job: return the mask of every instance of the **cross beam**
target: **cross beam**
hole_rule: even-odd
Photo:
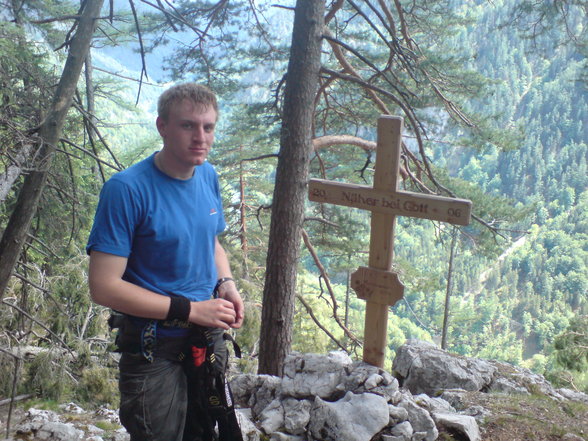
[[[399,170],[403,121],[401,117],[381,116],[378,120],[375,172],[373,186],[360,185],[317,179],[309,180],[309,197],[311,201],[347,206],[371,211],[371,226],[369,256],[369,267],[361,267],[351,276],[351,285],[359,297],[367,301],[365,320],[363,361],[379,367],[383,367],[387,333],[388,307],[393,305],[403,297],[404,288],[396,273],[392,271],[394,236],[396,216],[404,216],[441,221],[464,226],[469,224],[471,211],[471,201],[399,190]]]

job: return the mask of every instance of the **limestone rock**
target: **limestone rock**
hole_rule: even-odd
[[[456,413],[456,411],[449,402],[444,399],[440,397],[430,397],[424,394],[420,394],[413,397],[415,402],[420,406],[428,410],[430,413],[435,412]]]
[[[583,393],[564,388],[560,388],[562,389],[557,389],[557,391],[560,395],[569,400],[581,402],[588,404],[588,394]]]
[[[490,391],[503,393],[510,394],[518,394],[529,395],[529,391],[524,387],[518,385],[513,381],[507,378],[501,377],[494,380],[491,384]]]
[[[563,441],[584,441],[584,438],[581,437],[575,434],[570,433],[566,433],[561,439]]]
[[[465,408],[465,406],[463,397],[466,393],[466,391],[462,389],[449,389],[442,392],[443,393],[439,396],[446,401],[455,409],[459,411]]]
[[[59,406],[60,409],[68,413],[79,415],[85,413],[84,409],[79,406],[75,403],[71,402],[67,403],[66,403]]]
[[[270,440],[271,441],[304,441],[304,438],[300,436],[296,435],[292,435],[287,433],[276,432],[271,435]]]
[[[381,438],[381,441],[406,441],[411,439],[409,437],[408,439],[403,436],[397,436],[384,434]]]
[[[309,426],[309,432],[314,440],[329,441],[363,441],[370,440],[374,435],[382,430],[389,423],[389,414],[386,398],[373,394],[365,394],[357,395],[349,392],[341,400],[334,402],[328,402],[316,397],[311,410],[311,418]]]
[[[250,394],[250,398],[248,404],[252,411],[253,417],[257,418],[262,411],[273,401],[280,395],[282,379],[278,377],[264,375],[259,377],[261,377],[256,389]]]
[[[267,406],[262,411],[259,416],[260,425],[262,429],[266,434],[270,434],[274,432],[278,431],[283,428],[284,424],[284,410],[281,401],[277,398]]]
[[[401,407],[398,407],[393,405],[389,405],[388,407],[390,418],[390,425],[394,425],[408,420],[408,413],[406,409]]]
[[[249,406],[252,393],[262,386],[268,376],[264,375],[244,374],[233,377],[229,382],[233,396],[233,400],[236,406],[247,407]]]
[[[467,408],[459,412],[464,415],[468,415],[473,417],[479,422],[483,423],[486,419],[492,415],[492,412],[482,406],[476,405]]]
[[[481,437],[478,425],[476,421],[472,416],[460,415],[453,413],[438,413],[433,413],[433,418],[436,424],[452,431],[456,431],[462,435],[466,436],[467,440],[472,441],[481,441]]]
[[[488,390],[509,393],[522,393],[527,394],[540,393],[560,401],[565,399],[543,376],[535,373],[528,369],[520,367],[516,367],[507,363],[496,361],[491,362],[497,369],[493,382],[489,386]]]
[[[350,391],[356,393],[371,392],[383,396],[389,401],[397,400],[399,387],[398,382],[391,374],[379,368],[360,361],[355,363],[351,366],[349,374],[344,377],[342,385],[339,389],[342,388],[346,391]]]
[[[117,430],[114,434],[112,441],[130,441],[130,436],[123,427],[122,429]],[[246,439],[245,441],[250,441]],[[254,440],[251,440],[251,441],[255,441]],[[259,440],[255,440],[256,441],[258,441]]]
[[[119,416],[118,411],[110,409],[104,406],[100,406],[95,412],[95,416],[101,418],[102,418],[112,423],[119,424],[120,424],[120,420]]]
[[[452,355],[428,343],[413,340],[409,340],[406,344],[399,348],[393,363],[393,372],[401,378],[401,385],[407,388],[414,394],[424,393],[433,397],[440,390],[459,388],[471,391],[479,391],[490,384],[497,369],[487,361]]]
[[[407,440],[411,439],[414,432],[412,425],[407,421],[404,422],[396,425],[390,430],[391,435],[399,437],[402,437]]]
[[[73,424],[60,422],[58,415],[53,412],[43,410],[29,409],[23,422],[17,426],[16,431],[17,435],[26,436],[33,436],[34,439],[40,441],[82,441],[85,435],[83,431],[75,428]]]
[[[296,398],[313,398],[317,396],[324,399],[336,399],[344,394],[341,386],[342,376],[346,373],[345,369],[352,365],[352,361],[346,353],[339,351],[333,351],[326,356],[318,354],[303,354],[295,353],[286,357],[284,368],[284,376],[282,382],[282,391],[284,395]]]
[[[397,405],[407,410],[408,416],[408,420],[416,433],[425,433],[425,437],[421,439],[428,441],[435,441],[438,436],[438,431],[434,422],[429,412],[421,407],[413,401],[405,398]]]
[[[236,409],[236,414],[237,418],[241,431],[244,441],[260,441],[262,433],[251,420],[252,417],[250,409]]]
[[[283,401],[284,415],[284,428],[289,434],[300,435],[304,434],[310,419],[310,410],[313,404],[308,400],[299,400],[292,398],[287,398]]]
[[[85,430],[86,434],[90,435],[94,435],[94,436],[98,435],[102,435],[104,432],[104,430],[94,425],[90,424],[86,426]]]

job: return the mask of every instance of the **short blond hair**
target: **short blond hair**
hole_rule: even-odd
[[[218,115],[218,107],[216,95],[208,87],[192,82],[174,85],[160,95],[158,102],[158,116],[167,122],[169,115],[171,106],[185,99],[192,101],[196,106],[212,107]]]

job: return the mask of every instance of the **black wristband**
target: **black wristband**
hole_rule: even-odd
[[[225,282],[232,281],[234,282],[234,279],[230,277],[225,277],[218,279],[218,280],[214,288],[213,293],[214,297],[218,297],[218,291],[221,285],[225,283]]]
[[[191,303],[189,299],[185,297],[181,296],[174,296],[170,298],[170,305],[166,320],[171,320],[188,321],[191,308]]]

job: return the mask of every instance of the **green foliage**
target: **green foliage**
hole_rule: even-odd
[[[341,350],[317,325],[301,302],[297,301],[296,305],[292,349],[301,352],[308,352],[325,353],[331,350]],[[334,326],[331,318],[333,314],[332,301],[324,286],[311,274],[305,272],[298,275],[298,290],[310,307],[315,318],[322,326],[327,326],[334,337],[340,342],[344,343],[343,330]],[[342,322],[345,318],[345,306],[344,302],[345,296],[344,286],[337,285],[333,288],[336,293],[335,297],[340,308],[339,315]]]
[[[554,355],[557,361],[561,366],[570,370],[581,372],[585,370],[588,365],[588,315],[575,317],[570,323],[566,330],[555,338],[553,346],[555,350]]]
[[[64,355],[62,351],[45,351],[38,354],[30,364],[25,376],[25,381],[28,391],[33,391],[39,396],[45,399],[49,399],[61,402],[70,398],[72,394],[73,384],[73,380],[70,376],[68,368],[70,360]]]
[[[116,376],[117,370],[112,368],[97,366],[82,370],[82,374],[79,383],[76,388],[76,397],[79,402],[86,403],[90,403],[95,406],[104,405],[112,407],[117,406],[119,399],[118,383]]]

